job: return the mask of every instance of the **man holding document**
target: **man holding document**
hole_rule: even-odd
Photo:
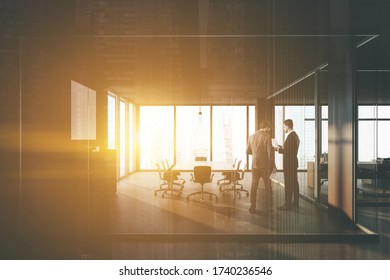
[[[252,176],[250,196],[250,201],[251,205],[249,209],[250,214],[256,213],[256,205],[258,184],[261,177],[262,178],[265,186],[267,207],[269,208],[272,204],[272,191],[271,187],[270,174],[276,172],[276,166],[274,160],[274,149],[272,146],[272,142],[270,132],[271,127],[270,122],[266,121],[262,121],[260,124],[260,129],[250,136],[247,144],[246,153],[252,155]]]
[[[297,134],[293,129],[293,121],[290,119],[286,119],[283,124],[284,125],[283,129],[286,135],[286,139],[283,146],[279,146],[275,149],[281,154],[283,154],[283,167],[284,173],[285,195],[285,204],[277,208],[280,210],[289,210],[294,207],[297,208],[299,207],[299,185],[297,177],[298,160],[297,156],[300,140]]]

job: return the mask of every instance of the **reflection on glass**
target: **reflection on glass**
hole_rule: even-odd
[[[120,152],[119,156],[120,166],[119,168],[120,176],[124,176],[126,173],[126,104],[125,102],[121,100],[120,103]]]
[[[108,149],[115,149],[116,147],[115,143],[116,139],[116,112],[116,99],[113,95],[108,95]]]
[[[173,138],[174,134],[174,106],[140,106],[140,169],[156,169],[156,163],[161,161],[167,158],[169,162],[173,162],[174,140]]]
[[[246,129],[247,117],[246,106],[213,106],[213,156],[213,160],[218,161],[222,161],[230,163],[233,163],[234,159],[236,158],[245,162],[246,158]]]
[[[210,106],[176,106],[176,161],[193,161],[197,157],[206,157],[210,160]]]

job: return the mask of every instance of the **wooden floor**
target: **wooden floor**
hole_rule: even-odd
[[[154,195],[154,190],[159,188],[159,179],[157,173],[151,172],[139,172],[128,177],[118,183],[117,200],[113,211],[111,233],[116,234],[170,234],[174,233],[181,234],[251,234],[276,235],[280,234],[315,235],[326,235],[365,234],[351,222],[345,220],[341,221],[337,217],[331,216],[322,208],[304,199],[300,198],[300,208],[287,211],[281,211],[276,208],[284,203],[284,189],[281,185],[273,183],[273,203],[271,208],[265,208],[264,189],[261,181],[257,196],[258,208],[256,214],[251,214],[247,211],[250,205],[249,198],[243,193],[241,198],[235,197],[232,192],[221,196],[217,182],[219,174],[216,174],[212,184],[206,184],[204,189],[218,194],[218,200],[205,195],[203,200],[198,196],[193,196],[187,201],[188,194],[200,189],[200,185],[189,181],[189,172],[180,174],[186,181],[183,193],[179,196],[175,194],[162,197],[161,193]],[[251,173],[246,173],[243,183],[245,189],[250,190]]]
[[[188,202],[186,196],[191,192],[196,190],[200,187],[190,182],[188,173],[182,174],[187,181],[182,195],[178,197],[164,197],[154,195],[154,190],[158,188],[159,180],[156,172],[141,172],[132,175],[119,182],[117,195],[112,199],[109,210],[105,210],[108,222],[104,227],[104,234],[98,236],[54,235],[0,238],[0,259],[129,259],[143,260],[176,259],[192,260],[235,259],[359,259],[367,260],[376,259],[390,259],[390,207],[375,208],[369,207],[364,208],[363,218],[376,224],[380,236],[379,240],[364,239],[367,235],[352,223],[332,215],[325,209],[303,199],[300,200],[300,208],[288,212],[277,210],[277,206],[282,204],[284,199],[283,187],[278,184],[273,184],[273,208],[265,209],[263,199],[264,189],[261,185],[258,192],[258,210],[256,214],[249,214],[249,198],[234,199],[231,193],[220,197],[217,202],[206,197],[203,201],[198,198],[191,198]],[[205,185],[206,189],[218,193],[216,182],[220,175],[216,174],[213,185]],[[243,188],[249,189],[251,175],[247,172]]]
[[[182,174],[187,182],[182,196],[171,198],[163,198],[159,195],[155,196],[153,192],[158,186],[158,178],[155,173],[136,173],[118,183],[117,207],[113,213],[117,217],[112,226],[113,233],[124,234],[124,239],[113,240],[110,244],[108,258],[117,259],[390,259],[390,244],[388,208],[382,208],[381,235],[379,242],[350,241],[343,239],[342,241],[330,240],[315,241],[312,236],[345,236],[362,235],[361,231],[347,221],[338,219],[331,215],[324,209],[313,204],[303,199],[300,200],[300,208],[289,212],[279,211],[275,208],[283,203],[283,188],[277,184],[273,184],[273,198],[274,204],[272,209],[266,210],[263,203],[263,187],[261,186],[258,193],[259,208],[256,214],[252,215],[248,212],[249,198],[236,199],[230,194],[219,198],[218,202],[207,200],[191,199],[187,202],[186,195],[192,191],[196,190],[197,186],[189,182],[187,174]],[[276,240],[265,242],[251,239],[225,242],[222,237],[233,233],[237,236],[267,235],[272,236],[287,236],[296,234],[307,239],[303,242],[281,242]],[[211,242],[197,239],[176,242],[172,240],[153,240],[154,235],[167,234],[176,238],[189,233],[212,235],[222,239]],[[133,241],[131,235],[144,234],[148,236],[143,240]],[[247,173],[244,185],[249,190],[250,173]],[[217,185],[214,183],[206,188],[218,193]]]

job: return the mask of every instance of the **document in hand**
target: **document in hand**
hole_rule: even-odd
[[[274,137],[272,140],[272,146],[274,147],[278,147],[279,146],[277,141]]]

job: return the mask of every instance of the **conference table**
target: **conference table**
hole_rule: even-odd
[[[390,164],[388,161],[384,162],[378,161],[358,161],[357,164],[357,179],[362,179],[362,180],[366,179],[374,181],[373,185],[373,189],[381,189],[384,194],[390,186]],[[365,194],[365,190],[358,188],[363,194]],[[380,194],[380,192],[377,193]]]
[[[233,163],[231,163],[220,161],[180,161],[170,167],[170,170],[183,171],[193,171],[194,167],[197,166],[210,166],[212,171],[217,172],[221,172],[226,171],[226,172],[235,170],[234,166],[233,168]]]
[[[170,172],[172,178],[179,174],[179,172],[193,172],[195,166],[210,166],[212,172],[220,172],[231,173],[231,177],[228,183],[221,185],[220,184],[220,188],[222,195],[230,191],[234,191],[234,197],[238,191],[239,192],[236,188],[236,182],[238,178],[235,176],[239,176],[238,172],[241,171],[234,168],[233,163],[226,162],[222,161],[180,161],[171,166],[166,172]],[[174,188],[174,180],[169,180],[168,188],[166,192],[171,192],[171,194],[174,192],[180,195],[181,191],[180,192]],[[232,187],[222,190],[222,186],[227,186],[229,185]],[[248,192],[242,189],[240,190],[242,191]]]

